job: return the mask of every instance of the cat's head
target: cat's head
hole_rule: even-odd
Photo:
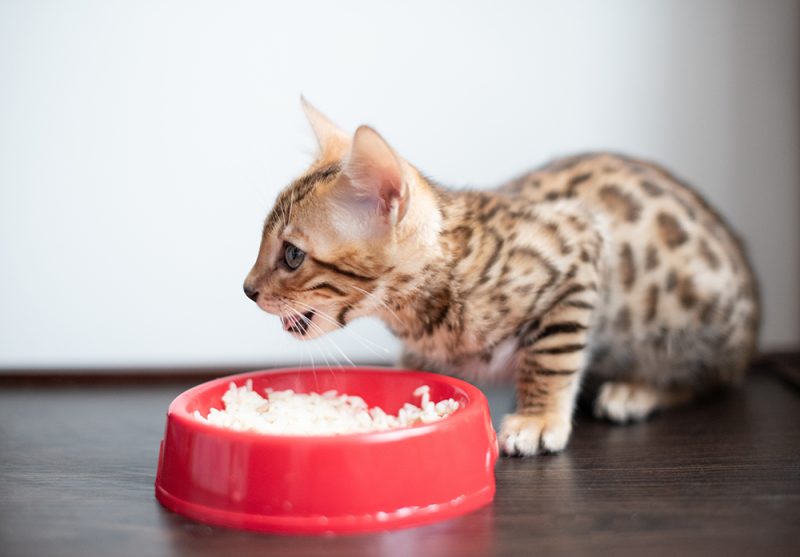
[[[386,290],[398,276],[408,275],[410,254],[432,243],[438,231],[438,216],[431,192],[414,168],[400,158],[379,134],[370,127],[362,126],[350,137],[303,99],[303,107],[319,143],[319,154],[309,169],[281,192],[265,223],[257,259],[244,283],[244,292],[264,310],[280,316],[285,330],[300,338],[313,338],[340,327],[357,317],[381,311]]]

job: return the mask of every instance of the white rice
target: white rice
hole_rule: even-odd
[[[238,387],[232,382],[222,398],[224,409],[211,408],[207,416],[203,417],[198,410],[194,412],[195,418],[206,423],[234,430],[279,435],[333,435],[392,430],[417,424],[434,422],[450,415],[459,408],[459,403],[451,398],[434,403],[430,399],[429,386],[425,385],[417,388],[412,395],[420,398],[420,407],[406,402],[396,416],[388,414],[378,406],[370,408],[361,397],[332,392],[301,394],[292,390],[276,391],[266,388],[264,398],[252,389],[252,381],[248,380],[244,386]]]

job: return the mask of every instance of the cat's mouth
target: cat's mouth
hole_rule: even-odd
[[[305,336],[310,326],[315,313],[313,310],[300,314],[295,314],[288,316],[281,316],[282,323],[284,330]]]

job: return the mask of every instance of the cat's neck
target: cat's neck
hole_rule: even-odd
[[[383,293],[390,307],[383,306],[377,315],[394,330],[409,329],[419,325],[420,312],[425,312],[428,297],[447,290],[448,296],[459,297],[452,280],[456,262],[452,247],[448,242],[446,232],[463,224],[463,204],[459,193],[430,182],[414,169],[410,208],[397,232],[397,261],[403,262],[393,271],[396,279],[391,286],[391,293]]]
[[[428,180],[411,166],[413,181],[411,192],[411,201],[408,212],[397,232],[397,241],[399,260],[403,261],[406,273],[420,272],[426,269],[430,272],[446,270],[452,267],[452,250],[445,238],[445,232],[463,224],[464,214],[464,202],[459,192],[451,190]]]
[[[427,180],[413,167],[407,164],[406,173],[409,180],[410,199],[409,210],[397,228],[396,244],[400,255],[413,258],[403,260],[410,263],[428,258],[432,259],[439,255],[440,234],[445,224],[445,215],[441,209],[441,196],[445,193],[442,188],[431,183]]]

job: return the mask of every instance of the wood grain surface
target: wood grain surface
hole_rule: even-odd
[[[0,556],[249,556],[280,555],[371,556],[574,555],[800,555],[800,391],[767,364],[761,364],[741,390],[726,393],[637,425],[620,427],[579,416],[571,443],[565,454],[527,459],[500,459],[497,468],[497,498],[492,505],[466,516],[430,526],[377,534],[340,537],[291,537],[246,533],[199,524],[165,510],[155,500],[153,490],[157,453],[167,406],[174,396],[197,382],[197,377],[176,379],[131,376],[126,380],[0,378]],[[505,388],[487,388],[495,420],[511,406],[511,391]]]

